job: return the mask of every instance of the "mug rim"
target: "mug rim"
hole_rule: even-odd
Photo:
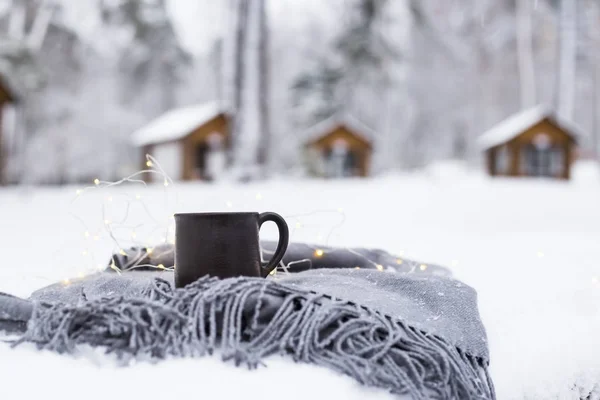
[[[237,215],[239,216],[258,215],[260,212],[191,212],[187,213],[174,213],[174,217],[196,217],[219,216],[233,216]]]

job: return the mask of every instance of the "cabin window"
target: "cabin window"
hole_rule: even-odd
[[[522,164],[527,175],[538,177],[550,177],[563,175],[564,171],[564,150],[559,146],[552,144],[551,138],[546,134],[541,133],[535,136],[530,144],[525,147],[523,153],[524,158]]]
[[[495,160],[495,164],[494,168],[497,174],[508,174],[510,166],[510,154],[507,146],[501,146],[496,152]]]

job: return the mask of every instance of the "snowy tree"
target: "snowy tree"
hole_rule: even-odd
[[[557,86],[557,108],[559,113],[565,118],[572,119],[574,110],[577,45],[577,0],[561,0],[559,7],[560,12],[559,17],[559,27],[560,31],[559,36],[560,41],[559,44],[558,70],[557,77],[558,81]]]
[[[259,77],[258,92],[259,90],[259,128],[260,126],[259,136],[257,162],[262,169],[263,174],[268,173],[269,163],[269,156],[271,152],[271,145],[272,139],[270,115],[270,104],[271,100],[270,95],[270,39],[269,28],[266,9],[266,0],[257,0],[258,26],[258,65],[257,65]]]
[[[234,115],[232,163],[243,177],[259,177],[267,171],[295,171],[301,163],[302,132],[306,126],[338,112],[349,111],[379,133],[375,143],[375,172],[392,167],[415,168],[443,158],[477,161],[481,153],[473,143],[481,133],[510,114],[537,103],[556,104],[562,114],[596,135],[600,128],[600,71],[596,54],[600,44],[600,4],[595,0],[462,0],[440,2],[435,0],[362,0],[296,1],[236,0],[205,4],[224,10],[223,37],[207,39],[215,44],[205,53],[191,55],[183,48],[179,22],[167,0],[98,0],[89,3],[85,25],[67,17],[71,9],[58,0],[6,0],[0,6],[0,73],[20,75],[16,83],[38,82],[24,91],[23,133],[10,139],[11,170],[29,182],[64,182],[88,180],[96,176],[121,176],[126,165],[136,165],[136,153],[127,143],[128,134],[166,110],[182,104],[218,99]],[[597,139],[590,142],[590,150],[600,146]],[[18,148],[27,150],[26,157],[19,156]],[[198,24],[208,23],[200,13]]]
[[[592,50],[590,64],[592,80],[591,88],[592,92],[589,103],[591,107],[590,117],[591,119],[591,142],[592,154],[597,160],[600,155],[600,58],[598,55],[600,51],[600,4],[594,0],[588,0],[587,4],[588,10],[587,14],[588,18],[587,23],[589,39],[588,45]]]
[[[191,57],[180,45],[165,7],[165,0],[128,0],[116,2],[104,0],[102,4],[102,14],[103,20],[108,29],[119,31],[127,38],[126,44],[119,49],[119,72],[122,78],[122,98],[124,104],[138,107],[145,113],[155,116],[172,108],[177,104],[177,90],[182,81],[182,75],[191,62]]]
[[[408,135],[401,148],[406,167],[422,166],[436,159],[449,157],[478,162],[479,151],[474,144],[476,139],[485,129],[519,109],[519,81],[513,78],[519,76],[516,53],[516,11],[514,1],[472,1],[452,2],[418,1],[411,2],[412,18],[410,61],[408,85],[413,111]]]
[[[20,180],[26,178],[51,182],[66,182],[66,172],[69,167],[64,164],[69,140],[59,126],[72,119],[70,106],[79,81],[80,71],[81,42],[76,34],[62,23],[60,19],[61,7],[51,1],[26,0],[12,3],[8,13],[2,23],[3,29],[11,39],[24,44],[26,51],[42,70],[44,87],[37,91],[27,90],[22,94],[23,120],[24,126],[19,135],[18,157],[14,157],[12,168],[13,179]],[[29,162],[33,156],[34,141],[45,141],[44,151],[35,153],[35,162]],[[46,177],[32,177],[37,173],[32,170],[36,169]]]
[[[232,109],[234,117],[232,133],[233,146],[229,161],[234,165],[235,173],[242,179],[249,179],[266,173],[271,138],[269,110],[270,106],[269,97],[270,90],[268,28],[265,0],[234,0],[232,8],[235,31],[232,60],[234,66],[232,92]]]
[[[536,82],[534,56],[533,50],[532,17],[532,5],[531,0],[516,0],[517,18],[517,48],[519,64],[519,74],[521,101],[521,108],[524,109],[536,105]]]
[[[314,69],[305,72],[298,77],[294,85],[294,102],[302,114],[307,116],[306,125],[316,122],[338,112],[351,112],[372,123],[376,122],[375,115],[385,104],[375,93],[389,86],[391,65],[399,57],[399,49],[393,45],[391,39],[385,35],[384,28],[387,23],[386,14],[389,10],[390,1],[358,0],[351,2],[342,18],[344,22],[330,52],[324,54]]]

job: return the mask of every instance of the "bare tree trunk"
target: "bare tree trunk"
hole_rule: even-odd
[[[588,0],[585,2],[586,14],[586,26],[589,31],[588,36],[587,46],[589,46],[591,59],[590,67],[591,71],[592,87],[590,103],[591,125],[591,154],[594,159],[598,160],[600,153],[600,112],[598,108],[600,105],[600,59],[597,55],[600,48],[600,29],[597,24],[600,20],[600,7],[596,0]]]
[[[565,118],[569,119],[573,118],[575,90],[576,65],[577,47],[577,15],[576,0],[561,0],[560,4],[559,31],[559,55],[558,82],[557,87],[558,91],[557,96],[557,106],[559,114]]]
[[[269,49],[270,39],[267,14],[265,4],[265,0],[258,0],[259,36],[258,53],[259,95],[259,124],[261,131],[259,132],[260,136],[258,146],[258,164],[262,167],[263,176],[268,165],[268,159],[270,151],[271,141],[270,111],[269,107],[270,93],[270,53]]]
[[[520,92],[521,108],[524,109],[535,105],[536,101],[536,80],[534,62],[534,58],[532,42],[532,16],[530,0],[517,0],[517,46],[520,81]]]
[[[379,141],[379,150],[381,161],[378,165],[373,165],[370,171],[375,172],[396,167],[394,162],[393,151],[396,147],[396,141],[394,126],[394,121],[397,114],[396,104],[397,104],[396,98],[397,92],[392,82],[388,82],[389,86],[382,97],[383,102],[382,107],[383,111],[382,120],[382,137]],[[376,159],[371,162],[375,164]],[[377,141],[377,138],[373,139]]]
[[[233,126],[231,130],[231,142],[229,154],[229,163],[232,164],[235,162],[236,145],[240,139],[243,121],[242,119],[243,93],[245,82],[244,56],[246,52],[246,42],[248,15],[248,0],[237,0],[234,10],[236,14],[235,23],[236,28],[235,43],[233,54],[234,58],[233,100],[232,110],[233,114]]]
[[[26,7],[23,1],[18,0],[16,1],[12,1],[10,5],[11,9],[10,8],[9,24],[8,29],[10,37],[17,40],[21,40],[25,38]]]
[[[225,95],[224,91],[225,81],[225,74],[223,66],[224,66],[224,39],[219,39],[215,44],[214,51],[211,62],[213,67],[214,78],[216,83],[216,98],[219,105],[220,109],[224,109],[225,101]]]
[[[55,10],[55,6],[51,1],[47,0],[41,2],[39,6],[32,26],[26,40],[28,45],[32,50],[37,51],[42,47],[47,31]]]

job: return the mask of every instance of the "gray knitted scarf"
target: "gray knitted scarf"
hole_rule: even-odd
[[[405,270],[387,269],[378,264],[372,268],[320,268],[291,273],[279,273],[266,279],[241,277],[221,280],[205,277],[182,289],[174,289],[172,272],[126,271],[120,274],[105,272],[75,281],[68,285],[56,284],[35,292],[28,301],[0,294],[0,327],[24,331],[15,343],[32,342],[40,348],[63,353],[75,353],[81,344],[104,348],[126,364],[131,358],[159,360],[169,357],[198,357],[219,351],[225,361],[254,368],[270,355],[285,354],[296,361],[324,366],[352,377],[364,384],[385,389],[395,394],[409,395],[416,399],[495,399],[494,390],[488,372],[489,357],[485,331],[478,315],[475,290],[443,273],[411,273]]]

